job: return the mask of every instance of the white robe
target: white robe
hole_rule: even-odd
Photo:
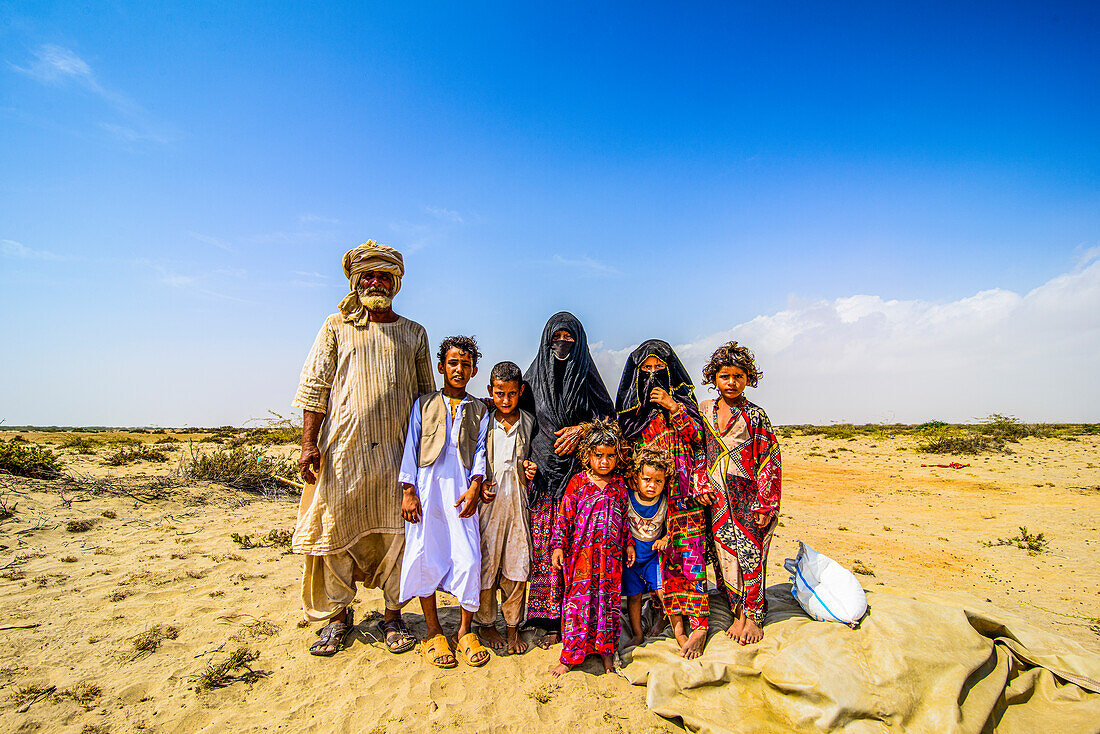
[[[489,412],[481,419],[471,469],[463,467],[458,453],[457,432],[453,430],[453,423],[461,424],[462,412],[473,399],[467,395],[459,405],[453,422],[449,410],[445,411],[447,438],[439,457],[429,466],[418,467],[421,426],[420,402],[415,402],[411,412],[398,481],[415,486],[421,505],[422,517],[419,523],[405,523],[405,546],[401,569],[400,599],[403,603],[415,597],[427,597],[440,589],[455,596],[464,610],[471,612],[477,611],[480,603],[481,577],[480,527],[477,511],[469,518],[459,518],[460,507],[454,507],[474,476],[484,476]]]

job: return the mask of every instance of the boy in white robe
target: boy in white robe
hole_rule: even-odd
[[[524,389],[522,372],[513,362],[501,362],[493,367],[490,377],[489,390],[493,403],[490,413],[487,443],[487,474],[481,490],[483,505],[479,510],[481,534],[482,571],[480,608],[474,617],[477,633],[484,643],[499,652],[507,648],[508,654],[521,654],[527,651],[527,644],[518,633],[526,603],[526,588],[531,566],[531,545],[526,484],[534,478],[537,467],[528,458],[531,439],[536,430],[534,415],[517,407]],[[498,590],[502,600],[500,608],[506,627],[507,641],[495,629]]]
[[[444,389],[417,399],[411,413],[399,478],[403,490],[402,515],[405,520],[405,545],[401,568],[400,597],[402,603],[419,596],[428,631],[421,650],[427,662],[441,668],[454,668],[457,662],[438,620],[435,592],[440,589],[457,597],[461,606],[461,622],[456,634],[457,651],[472,667],[487,663],[489,654],[472,631],[472,618],[480,603],[481,564],[478,504],[485,467],[488,412],[483,403],[466,394],[465,386],[477,371],[476,362],[480,355],[475,341],[468,337],[448,337],[440,346],[438,370],[444,377]]]

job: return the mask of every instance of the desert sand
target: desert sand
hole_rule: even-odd
[[[374,624],[382,605],[379,591],[360,590],[355,608],[358,630],[347,649],[328,660],[307,654],[316,625],[304,626],[299,605],[300,559],[276,547],[242,548],[229,534],[260,535],[293,528],[296,498],[266,499],[207,484],[179,486],[168,500],[141,503],[129,497],[58,491],[51,483],[5,478],[0,487],[15,516],[0,523],[0,687],[0,731],[116,732],[267,731],[600,731],[663,732],[683,729],[646,709],[645,690],[616,675],[597,674],[598,660],[555,681],[547,675],[559,652],[535,649],[523,656],[494,656],[484,668],[443,671],[428,666],[413,652],[392,656],[380,644]],[[1027,440],[1011,445],[1014,453],[959,457],[917,453],[912,437],[835,439],[796,435],[782,440],[784,476],[782,516],[769,560],[769,585],[788,581],[781,562],[796,553],[799,539],[853,569],[866,589],[934,596],[946,603],[1013,615],[1100,652],[1100,436]],[[259,654],[251,666],[261,677],[200,691],[197,677],[242,645]],[[102,477],[175,472],[178,461],[107,468],[98,456],[63,453],[66,469]],[[1050,539],[1047,551],[1033,555],[1017,547],[984,543],[1017,535],[1021,525]],[[152,651],[136,651],[133,639],[157,625],[176,629]],[[57,445],[64,433],[23,433],[32,442]],[[406,614],[416,632],[424,629],[415,604]],[[972,464],[960,470],[920,466],[953,461]],[[82,533],[66,529],[73,520],[94,522]],[[444,625],[457,622],[457,608],[450,599]]]

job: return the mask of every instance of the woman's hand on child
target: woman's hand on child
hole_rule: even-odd
[[[763,527],[769,524],[775,515],[774,511],[769,510],[765,511],[754,511],[754,521],[758,527]]]
[[[403,494],[401,512],[403,519],[410,523],[418,523],[422,517],[422,508],[414,487],[405,484]]]
[[[454,506],[456,508],[462,507],[459,513],[459,518],[464,519],[472,517],[478,506],[478,501],[481,489],[481,479],[475,479],[471,483],[468,489],[459,499]]]
[[[652,402],[667,410],[671,411],[675,409],[677,404],[667,391],[660,387],[656,387],[651,390],[649,397],[650,402]]]
[[[580,441],[582,428],[578,426],[565,427],[555,432],[557,438],[554,445],[554,451],[559,456],[573,453],[576,449]]]
[[[635,563],[636,559],[636,551],[634,547],[628,546],[625,551],[626,566],[630,567]]]
[[[703,506],[712,506],[717,499],[717,493],[713,492],[703,492],[695,497],[696,501]]]
[[[563,551],[561,548],[557,548],[552,551],[551,562],[552,567],[556,570],[562,570],[564,557]]]
[[[534,480],[537,470],[537,466],[533,461],[525,460],[523,464],[524,468],[524,475],[529,482]]]
[[[490,503],[494,501],[496,496],[495,486],[496,488],[496,482],[482,482],[480,492],[481,501],[484,503]]]
[[[666,550],[669,544],[670,535],[666,533],[665,535],[655,541],[654,541],[652,548],[657,551],[662,551]]]

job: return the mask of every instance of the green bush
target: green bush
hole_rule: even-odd
[[[23,477],[49,479],[57,477],[60,473],[59,457],[51,450],[25,441],[20,437],[11,441],[0,443],[0,471]]]

